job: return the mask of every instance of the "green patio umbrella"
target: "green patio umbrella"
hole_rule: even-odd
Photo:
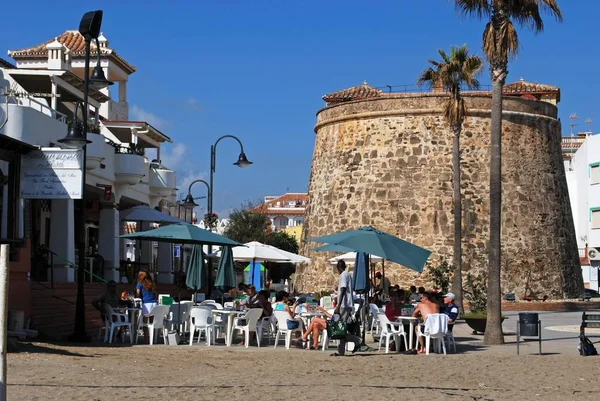
[[[201,245],[196,244],[192,247],[189,259],[187,271],[186,276],[186,284],[188,288],[193,289],[195,294],[199,288],[203,288],[204,284],[204,263]],[[196,297],[194,296],[194,302]]]
[[[241,244],[226,237],[187,223],[177,223],[164,226],[155,229],[128,234],[120,236],[122,238],[136,239],[183,244],[219,245],[228,245],[237,246]]]
[[[309,242],[317,242],[336,245],[358,252],[365,252],[402,265],[418,272],[422,272],[424,265],[432,252],[387,233],[376,229],[370,226],[366,226],[355,230],[351,230],[325,236],[308,239]]]
[[[232,288],[236,287],[236,283],[234,267],[234,263],[233,254],[231,246],[224,246],[221,250],[220,255],[221,255],[215,281],[215,286],[223,291],[226,291]]]

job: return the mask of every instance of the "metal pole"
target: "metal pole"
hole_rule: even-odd
[[[517,323],[517,331],[516,329],[517,335],[517,355],[519,355],[519,351],[520,333],[520,320],[518,320]]]
[[[542,353],[542,337],[541,324],[541,320],[538,320],[538,329],[539,351],[539,355],[543,354]]]
[[[51,288],[54,289],[54,272],[53,257],[53,253],[50,253],[50,258],[51,264],[50,268],[51,272],[50,271],[51,279]]]
[[[78,251],[77,288],[75,323],[74,330],[70,340],[76,342],[87,342],[91,339],[87,334],[85,326],[85,300],[84,296],[85,280],[85,221],[86,217],[85,210],[86,163],[87,145],[85,142],[82,149],[82,195],[79,201],[80,207],[80,227]],[[85,45],[84,78],[83,103],[83,136],[87,140],[88,118],[88,103],[89,81],[90,48],[91,44],[91,39],[85,38]]]
[[[210,166],[209,186],[208,191],[208,199],[207,203],[208,209],[207,214],[212,217],[213,209],[213,202],[214,174],[216,161],[216,157],[215,153],[216,149],[216,145],[211,145]],[[208,259],[206,275],[206,281],[205,286],[207,294],[205,299],[209,299],[212,288],[211,284],[212,276],[212,259],[210,256]],[[208,254],[211,255],[212,253],[212,246],[210,243],[208,246]],[[212,231],[212,226],[209,226],[209,231],[213,232]]]
[[[3,244],[0,249],[0,345],[0,397],[0,401],[6,401],[7,375],[7,333],[8,329],[7,325],[8,315],[8,299],[9,277],[9,266],[8,262],[9,250],[9,245]]]

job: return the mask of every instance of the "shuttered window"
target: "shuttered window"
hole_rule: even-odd
[[[600,182],[600,165],[590,166],[590,184],[599,184]]]
[[[596,229],[600,228],[600,210],[594,210],[596,211],[591,211],[591,227],[592,229]]]

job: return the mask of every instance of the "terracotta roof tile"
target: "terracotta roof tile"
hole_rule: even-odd
[[[41,44],[28,48],[10,51],[8,52],[9,56],[16,60],[30,58],[34,58],[47,57],[48,53],[47,45],[57,40],[67,48],[72,56],[85,56],[85,41],[83,36],[76,30],[68,30],[54,39],[49,40]],[[100,50],[102,55],[112,58],[123,66],[125,70],[131,73],[135,72],[136,68],[127,62],[112,49],[107,47],[101,47]],[[97,55],[97,47],[95,41],[92,41],[91,48],[91,56]]]
[[[308,200],[308,195],[305,193],[287,193],[283,195],[269,199],[264,203],[251,210],[267,214],[303,214]],[[289,202],[299,203],[298,206],[289,206]],[[298,208],[297,212],[292,210]],[[278,201],[280,206],[277,206]]]
[[[356,86],[349,88],[323,96],[323,100],[329,103],[337,103],[356,100],[378,97],[382,96],[382,91],[369,86],[366,81],[362,85]]]
[[[544,94],[557,94],[557,100],[560,101],[560,88],[550,85],[537,83],[525,82],[522,77],[519,81],[503,85],[503,93],[506,95]]]

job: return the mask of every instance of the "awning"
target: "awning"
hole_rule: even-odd
[[[28,153],[30,151],[37,149],[37,147],[24,142],[18,140],[3,134],[0,134],[0,159],[7,161],[12,161],[19,155]]]
[[[34,97],[40,97],[49,98],[52,91],[52,77],[59,77],[58,78],[79,91],[83,92],[84,88],[84,81],[72,72],[68,71],[38,70],[14,69],[5,70],[23,89]],[[74,102],[82,100],[81,97],[58,84],[58,90],[59,100],[62,102]],[[110,100],[108,96],[97,90],[90,88],[89,93],[89,97],[100,103],[106,102]]]
[[[138,144],[145,148],[157,148],[161,143],[166,142],[172,143],[172,139],[148,123],[141,121],[102,120],[102,125],[110,130],[113,135],[120,141],[124,143],[132,143],[132,129],[137,130]]]

